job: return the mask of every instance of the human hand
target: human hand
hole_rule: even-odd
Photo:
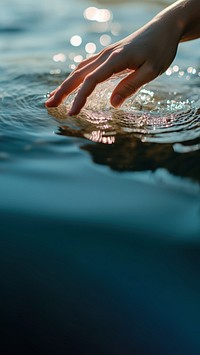
[[[114,90],[110,99],[112,106],[119,107],[124,101],[124,100],[132,95],[145,84],[154,79],[168,68],[176,55],[177,47],[181,37],[181,30],[171,16],[158,16],[143,27],[124,39],[106,48],[96,55],[83,61],[69,76],[60,86],[51,93],[49,98],[46,103],[46,107],[53,107],[57,106],[72,92],[79,88],[68,115],[77,115],[85,104],[88,97],[93,91],[96,85],[108,79],[115,74],[127,71],[127,76],[121,80]]]

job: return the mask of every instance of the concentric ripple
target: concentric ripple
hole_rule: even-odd
[[[16,74],[16,72],[6,72],[5,75],[2,71],[2,85],[0,89],[0,124],[1,128],[0,135],[0,160],[9,160],[18,157],[20,157],[28,151],[33,150],[38,152],[41,151],[40,146],[43,145],[43,150],[48,148],[49,140],[54,141],[52,134],[52,123],[49,119],[44,105],[44,94],[49,83],[49,75],[36,73],[28,74]]]
[[[115,142],[115,135],[119,133],[122,134],[134,134],[143,141],[165,143],[175,143],[174,149],[179,152],[187,152],[200,149],[200,88],[196,85],[191,85],[182,78],[178,82],[171,78],[170,87],[166,80],[162,83],[158,80],[153,83],[147,85],[136,94],[127,100],[125,102],[120,109],[114,109],[110,106],[109,99],[114,88],[119,80],[119,78],[114,78],[99,85],[98,85],[92,95],[88,98],[87,103],[77,118],[73,117],[69,117],[67,113],[73,101],[75,94],[70,95],[58,108],[54,108],[48,109],[48,112],[64,124],[71,126],[75,126],[80,129],[84,137],[93,141],[111,144]],[[190,141],[189,145],[181,149],[182,143]],[[195,139],[195,145],[190,144]]]
[[[45,76],[41,74],[27,74],[14,76],[16,75],[9,75],[10,82],[4,84],[3,88],[0,92],[0,103],[1,105],[0,120],[2,131],[3,132],[14,130],[16,134],[20,133],[19,129],[21,129],[23,133],[29,133],[35,131],[37,127],[41,129],[43,126],[47,125],[46,114],[44,107],[44,94]]]
[[[77,117],[69,117],[67,113],[70,106],[74,98],[75,93],[71,95],[57,108],[48,109],[48,113],[59,121],[59,124],[65,125],[69,131],[71,128],[71,135],[76,134],[90,140],[107,144],[111,144],[115,143],[115,137],[118,133],[122,136],[133,135],[146,142],[167,143],[172,143],[175,151],[181,153],[185,153],[200,149],[200,89],[199,84],[200,76],[193,76],[189,82],[182,77],[177,80],[177,77],[165,78],[162,83],[160,79],[147,85],[136,94],[125,101],[120,109],[113,109],[110,105],[109,99],[114,88],[121,78],[116,77],[99,85],[88,99],[86,106]],[[48,117],[44,104],[47,88],[55,87],[64,79],[64,75],[52,75],[44,73],[32,73],[34,74],[10,75],[12,85],[8,82],[3,83],[3,88],[0,92],[1,113],[0,111],[1,135],[20,136],[24,137],[24,133],[34,135],[45,130],[51,122]]]

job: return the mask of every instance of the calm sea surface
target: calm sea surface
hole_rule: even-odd
[[[0,0],[0,272],[1,276],[0,299],[0,354],[52,354],[89,355],[190,354],[195,355],[200,353],[200,174],[200,40],[180,44],[176,58],[166,73],[141,89],[139,93],[127,101],[120,110],[113,110],[109,105],[109,96],[118,78],[99,85],[78,118],[68,118],[66,108],[74,97],[70,97],[59,108],[47,111],[44,105],[48,92],[57,87],[82,59],[102,49],[140,27],[171,1],[110,1],[60,0]]]

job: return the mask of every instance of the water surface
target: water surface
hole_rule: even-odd
[[[1,0],[0,25],[0,127],[0,181],[1,185],[0,216],[1,326],[0,346],[3,354],[14,354],[18,348],[21,354],[178,354],[198,354],[200,350],[199,335],[200,328],[199,285],[200,189],[200,60],[199,40],[181,44],[175,60],[167,72],[146,86],[124,104],[120,110],[110,108],[109,97],[118,77],[99,85],[79,117],[68,117],[67,111],[73,96],[57,109],[47,111],[44,105],[47,93],[56,87],[91,50],[101,50],[105,45],[118,40],[143,24],[166,5],[170,1],[116,2],[58,1],[54,2],[46,1]],[[96,20],[90,18],[90,6],[96,7]]]

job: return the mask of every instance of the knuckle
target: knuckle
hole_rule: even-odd
[[[74,75],[75,79],[77,77],[78,79],[81,75],[81,70],[80,69],[82,68],[78,67],[80,68],[77,68],[73,75]]]
[[[76,71],[78,71],[84,66],[84,62],[83,61],[79,63],[76,68]]]
[[[120,49],[116,49],[112,51],[114,52],[111,53],[111,57],[113,58],[118,57],[119,53],[120,53]]]
[[[112,46],[112,50],[111,54],[114,56],[118,56],[121,52],[125,51],[125,45],[121,44],[119,46],[119,43],[116,47],[116,44],[113,48]]]
[[[84,84],[88,85],[89,84],[91,86],[96,86],[97,82],[97,80],[95,76],[93,75],[95,74],[88,74],[86,78],[84,80]]]
[[[86,65],[88,64],[88,59],[84,59],[79,63],[78,64],[76,67],[76,70],[74,71],[79,71],[81,69]]]
[[[103,57],[110,57],[108,56],[115,54],[113,53],[117,52],[116,45],[112,44],[113,45],[110,45],[105,48],[100,52],[100,56]]]
[[[82,80],[84,76],[83,69],[81,68],[79,69],[78,69],[74,72],[72,77],[74,81],[78,81],[77,82]]]
[[[101,49],[100,56],[102,56],[108,53],[109,52],[109,48],[107,47],[106,49],[105,47],[102,51]]]
[[[106,48],[101,51],[98,59],[102,60],[106,60],[110,55],[112,52],[110,48]]]

